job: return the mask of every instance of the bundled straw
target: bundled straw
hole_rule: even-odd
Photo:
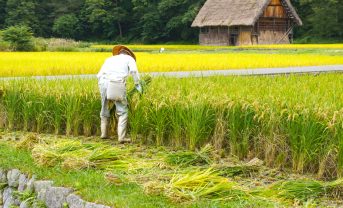
[[[105,145],[94,143],[87,143],[83,144],[81,141],[65,140],[61,140],[51,144],[37,144],[32,151],[33,157],[38,164],[46,166],[53,166],[60,165],[66,169],[83,169],[88,168],[107,169],[122,168],[126,167],[126,162],[121,160],[120,154],[118,149]]]
[[[167,196],[178,201],[183,200],[195,200],[203,198],[208,198],[220,200],[236,199],[242,197],[246,197],[247,195],[245,192],[235,187],[235,183],[229,181],[225,178],[220,176],[216,172],[211,169],[209,169],[202,171],[198,170],[189,172],[184,174],[175,174],[172,178],[169,184],[166,185],[165,189]]]
[[[43,141],[35,134],[29,134],[27,135],[17,143],[16,143],[15,147],[18,149],[22,149],[29,150],[33,148],[34,146],[35,145]]]
[[[312,180],[308,180],[306,179],[302,180],[298,179],[298,180],[278,182],[272,185],[268,188],[260,191],[261,192],[255,192],[255,194],[265,197],[271,197],[282,198],[288,200],[299,200],[297,201],[305,202],[310,200],[319,198],[325,196],[337,197],[342,196],[343,191],[343,179],[339,179],[335,181],[331,182],[323,182]]]
[[[213,149],[211,145],[205,145],[201,150],[196,152],[190,151],[181,151],[167,155],[166,160],[167,163],[173,165],[178,165],[182,167],[184,167],[192,165],[200,165],[209,164],[212,162],[210,158],[210,154]]]

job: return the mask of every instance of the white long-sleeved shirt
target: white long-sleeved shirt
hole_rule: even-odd
[[[109,80],[116,81],[122,81],[126,80],[130,73],[133,76],[135,84],[138,84],[139,80],[139,75],[137,66],[136,62],[131,56],[123,54],[119,54],[121,55],[116,55],[106,59],[106,60],[102,66],[101,69],[97,75],[97,78],[100,80],[104,78]]]

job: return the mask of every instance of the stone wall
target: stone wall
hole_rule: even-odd
[[[30,177],[16,169],[6,171],[0,168],[0,208],[11,208],[15,207],[24,208],[45,208],[43,207],[52,208],[110,208],[110,207],[89,202],[82,200],[78,195],[74,194],[72,189],[67,188],[63,187],[57,187],[53,186],[53,181],[49,181],[37,180],[35,176]]]

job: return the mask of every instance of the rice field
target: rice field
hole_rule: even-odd
[[[73,180],[63,179],[64,184],[77,189],[79,195],[89,200],[94,200],[94,194],[98,192],[92,189],[89,184],[92,171],[96,171],[97,178],[95,187],[102,185],[96,201],[115,207],[193,207],[207,207],[211,205],[217,207],[271,207],[290,207],[295,205],[303,207],[314,206],[324,207],[328,205],[339,206],[342,202],[341,198],[343,183],[342,179],[327,181],[316,180],[312,177],[286,173],[282,171],[265,167],[262,161],[257,158],[244,162],[229,156],[220,156],[220,152],[216,151],[212,145],[208,144],[194,152],[181,149],[176,150],[172,148],[134,145],[115,145],[110,141],[100,141],[94,138],[73,138],[49,135],[42,135],[30,133],[17,133],[0,132],[0,159],[7,157],[7,160],[25,161],[36,164],[31,166],[24,164],[19,165],[20,169],[25,168],[46,178],[46,174],[56,179],[56,172],[60,174],[71,173],[75,175]],[[134,184],[140,188],[134,192],[140,192],[140,197],[134,197],[124,189],[129,184]],[[0,165],[6,164],[5,160],[0,160]],[[62,179],[57,177],[58,183]],[[144,201],[142,206],[142,195]],[[17,163],[12,161],[19,168]],[[125,200],[120,200],[124,196]]]
[[[158,196],[163,198],[139,198],[140,202],[155,204],[156,199],[161,206],[170,207],[182,202],[182,207],[223,207],[229,202],[234,207],[254,204],[258,207],[303,206],[327,206],[325,200],[342,199],[343,155],[343,73],[295,76],[221,77],[176,79],[161,77],[152,79],[141,97],[135,93],[132,80],[128,80],[129,116],[129,132],[134,144],[127,146],[119,146],[113,142],[116,138],[116,118],[112,117],[110,132],[113,141],[107,142],[96,140],[100,134],[100,97],[96,78],[86,79],[73,78],[62,80],[35,79],[28,76],[96,74],[107,57],[112,55],[108,52],[0,52],[0,77],[25,77],[21,79],[0,79],[0,147],[4,147],[2,130],[12,132],[19,131],[36,133],[10,143],[18,151],[29,152],[32,161],[37,167],[81,174],[81,178],[93,172],[104,184],[104,195],[86,189],[78,191],[95,202],[99,199],[106,204],[128,206],[123,197],[113,197],[113,187],[121,192],[119,187],[135,183],[145,192],[135,191],[141,195]],[[185,45],[129,45],[136,53],[140,72],[160,72],[281,67],[331,65],[343,65],[343,44],[301,45],[288,45],[229,47],[220,47]],[[278,50],[304,50],[321,50],[314,53],[279,53]],[[93,45],[95,51],[109,51],[113,46]],[[63,179],[69,186],[80,186],[80,181]],[[249,164],[257,158],[268,167]],[[0,157],[4,157],[6,151],[11,148],[6,142],[6,148],[0,149]],[[276,170],[294,173],[285,175],[274,174]],[[326,54],[326,50],[342,52]],[[167,52],[157,53],[161,47]],[[311,174],[311,178],[299,177]],[[75,137],[87,138],[81,141]],[[145,80],[151,79],[146,75]]]
[[[130,96],[130,119],[129,123],[131,136],[138,143],[179,147],[187,147],[190,151],[200,147],[210,142],[217,149],[241,159],[256,157],[263,159],[270,167],[289,168],[298,173],[313,173],[325,178],[335,178],[343,175],[343,74],[328,74],[316,76],[311,75],[297,76],[251,77],[221,77],[177,79],[157,78],[153,80],[142,98],[136,95]],[[21,79],[19,80],[0,81],[0,86],[2,90],[0,127],[12,130],[19,130],[70,135],[99,135],[99,118],[100,100],[96,80],[71,79],[67,80],[47,80]],[[115,119],[112,119],[112,129],[114,129]],[[129,89],[134,84],[129,81]]]
[[[168,72],[183,71],[206,70],[241,69],[267,68],[280,67],[303,66],[332,65],[343,64],[343,56],[336,55],[316,54],[281,54],[235,53],[230,52],[220,53],[155,53],[137,52],[137,62],[140,72]],[[0,77],[30,76],[65,75],[91,74],[95,74],[99,71],[101,66],[106,58],[111,56],[111,53],[105,52],[0,52]]]

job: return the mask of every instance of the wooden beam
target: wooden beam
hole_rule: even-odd
[[[281,39],[276,42],[275,43],[275,44],[279,44],[285,37],[289,35],[292,30],[294,26],[292,25],[287,31]]]

